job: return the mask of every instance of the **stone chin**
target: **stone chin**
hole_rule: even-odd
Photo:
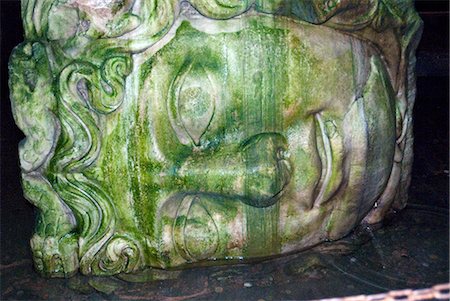
[[[79,270],[85,274],[106,275],[134,272],[145,267],[165,268],[231,262],[274,256],[311,247],[323,241],[341,239],[359,224],[380,222],[390,209],[404,207],[412,155],[411,113],[414,96],[414,50],[420,34],[421,22],[412,6],[379,9],[386,2],[368,1],[357,6],[355,1],[296,1],[297,5],[288,5],[283,1],[226,1],[193,0],[188,2],[168,1],[104,2],[85,0],[51,5],[44,14],[30,2],[24,8],[24,16],[36,16],[25,20],[27,41],[16,48],[10,62],[10,82],[14,116],[27,137],[20,150],[25,195],[40,211],[32,246],[37,268],[44,276],[67,277]]]

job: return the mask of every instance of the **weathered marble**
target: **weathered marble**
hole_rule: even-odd
[[[25,197],[40,210],[31,243],[36,269],[45,276],[69,277],[79,270],[84,274],[105,275],[133,272],[145,267],[166,268],[211,264],[233,263],[298,251],[328,240],[336,240],[346,235],[359,223],[379,223],[390,209],[402,209],[406,203],[412,159],[412,109],[415,95],[414,52],[420,35],[422,23],[410,1],[370,0],[195,0],[181,2],[177,0],[21,0],[26,41],[13,50],[9,66],[12,106],[16,122],[27,137],[19,146]]]

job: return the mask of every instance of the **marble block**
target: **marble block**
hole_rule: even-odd
[[[411,1],[405,0],[74,0],[22,0],[22,15],[26,40],[14,49],[9,64],[12,107],[16,122],[26,136],[19,148],[24,196],[39,210],[31,245],[35,267],[43,276],[68,277],[79,271],[84,274],[105,275],[136,272],[144,268],[174,268],[244,262],[299,251],[326,241],[341,239],[361,223],[379,223],[389,211],[403,208],[406,203],[412,163],[412,110],[415,96],[414,53],[421,34],[422,23]]]

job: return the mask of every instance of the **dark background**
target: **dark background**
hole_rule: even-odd
[[[414,110],[415,156],[413,168],[413,177],[410,190],[410,203],[429,206],[448,214],[449,166],[448,167],[449,145],[449,79],[448,75],[449,59],[448,53],[449,39],[449,16],[448,1],[417,1],[416,7],[424,21],[424,33],[417,52],[417,97]],[[18,143],[24,137],[22,133],[15,125],[11,112],[7,79],[7,62],[12,49],[23,40],[23,35],[19,1],[9,1],[1,0],[1,170],[1,226],[0,230],[1,240],[0,272],[2,284],[2,297],[15,298],[24,298],[24,292],[16,287],[6,287],[8,274],[4,271],[14,266],[31,265],[28,241],[31,236],[34,223],[33,207],[23,198],[20,183],[20,172],[18,158]]]

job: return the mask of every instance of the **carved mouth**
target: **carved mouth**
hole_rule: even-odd
[[[336,126],[332,120],[324,121],[321,112],[314,114],[316,139],[316,150],[319,157],[321,165],[321,175],[315,189],[313,201],[310,206],[320,206],[329,201],[338,189],[343,180],[342,170],[343,157],[335,158],[340,156],[336,150],[336,145],[332,146],[332,142],[336,143],[336,139],[329,138],[334,135],[337,130]],[[334,153],[333,155],[333,147],[335,148]]]

